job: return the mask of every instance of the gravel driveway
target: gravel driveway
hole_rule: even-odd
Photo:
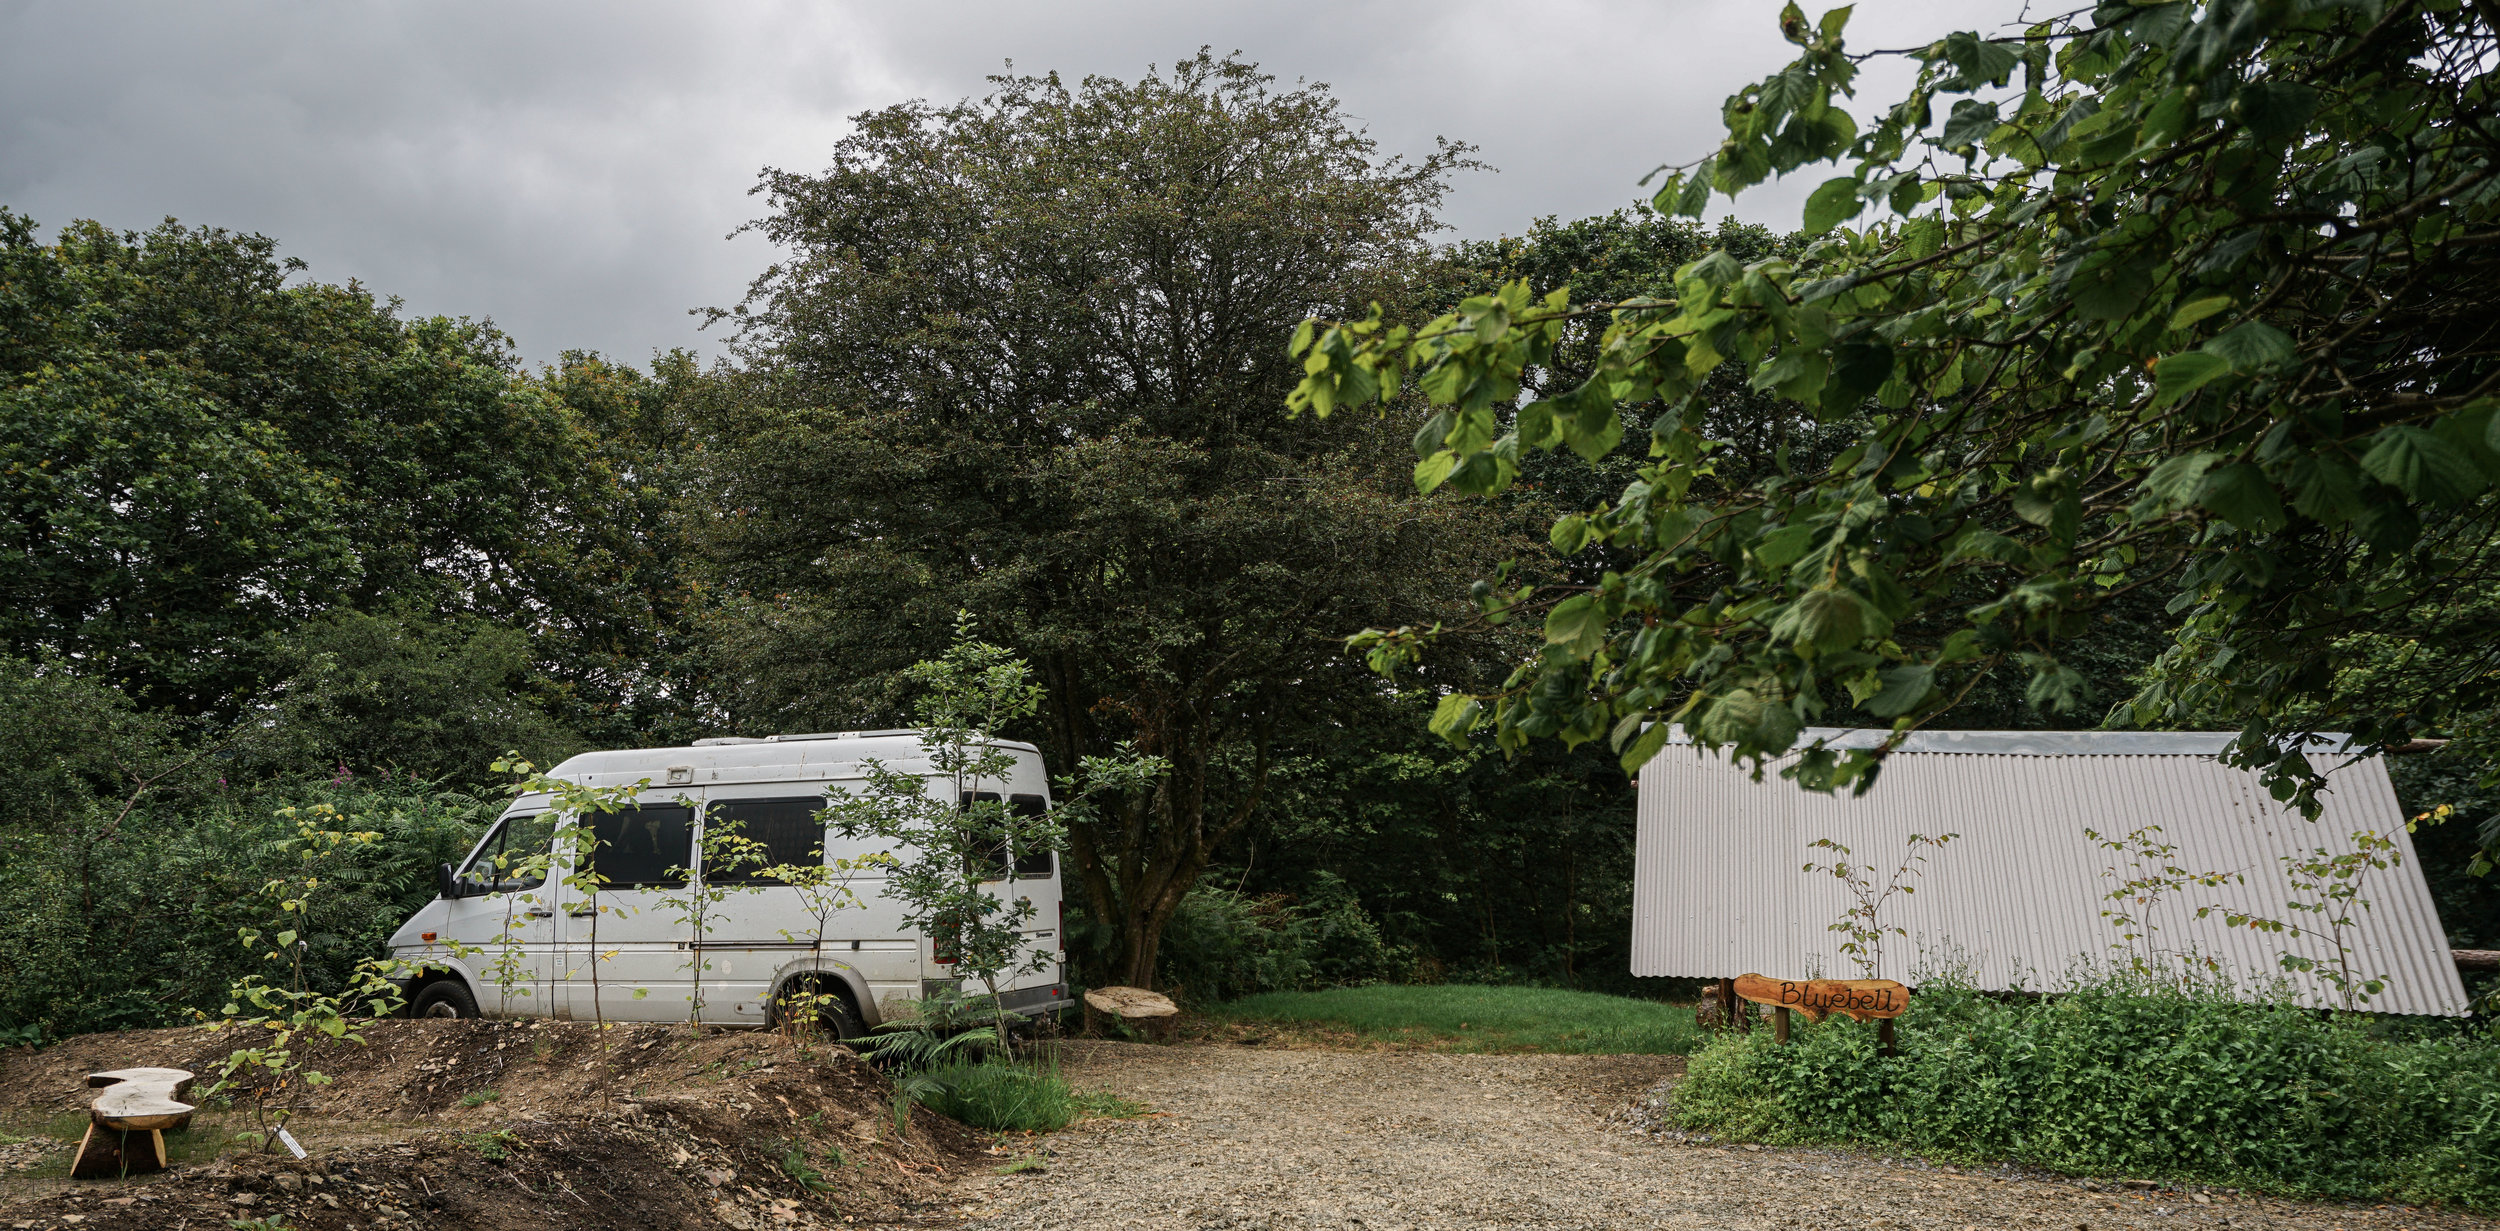
[[[1067,1046],[1064,1072],[1078,1086],[1110,1088],[1161,1113],[1145,1120],[1087,1122],[1048,1139],[1048,1172],[972,1179],[963,1190],[970,1226],[1005,1231],[1129,1228],[1336,1228],[1389,1231],[1405,1228],[2002,1228],[2367,1228],[2500,1227],[2500,1223],[2459,1214],[2136,1189],[2010,1172],[1955,1174],[1923,1164],[1828,1151],[1724,1149],[1636,1133],[1625,1110],[1679,1062],[1655,1057],[1488,1056],[1082,1043]]]

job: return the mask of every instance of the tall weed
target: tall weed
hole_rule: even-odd
[[[1684,1126],[1770,1142],[1890,1144],[1951,1157],[2002,1158],[2073,1172],[2204,1178],[2308,1195],[2454,1202],[2480,1209],[2500,1208],[2500,1047],[2487,1030],[2316,1013],[2284,1003],[2244,1003],[2201,991],[2108,982],[2046,1000],[2009,1002],[1951,988],[1924,989],[1898,1024],[1898,1056],[1879,1056],[1874,1028],[1842,1019],[1797,1025],[1789,1046],[1774,1045],[1767,1030],[1720,1037],[1695,1056],[1672,1104]]]

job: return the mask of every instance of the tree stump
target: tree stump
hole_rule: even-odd
[[[91,1103],[91,1121],[71,1167],[71,1178],[98,1178],[162,1171],[168,1166],[162,1132],[186,1127],[195,1106],[178,1100],[189,1092],[195,1075],[185,1070],[162,1068],[135,1068],[90,1073],[87,1085],[103,1090]]]
[[[1087,1007],[1139,1025],[1153,1037],[1162,1040],[1169,1040],[1179,1010],[1173,1002],[1161,994],[1135,987],[1115,986],[1088,990],[1083,997]]]

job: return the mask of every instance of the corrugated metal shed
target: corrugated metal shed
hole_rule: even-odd
[[[1640,772],[1632,974],[1707,978],[1755,971],[1770,976],[1866,977],[1830,926],[1853,904],[1848,889],[1830,874],[1800,870],[1834,858],[1809,844],[1826,837],[1852,849],[1851,862],[1874,865],[1879,883],[1903,862],[1912,834],[1956,833],[1881,909],[1880,923],[1910,933],[1887,938],[1880,976],[1915,983],[1951,966],[1982,988],[2055,990],[2088,965],[2127,956],[2106,895],[2134,872],[2129,856],[2097,845],[2085,830],[2115,837],[2153,825],[2176,852],[2161,862],[2187,871],[2235,874],[2242,882],[2174,891],[2150,910],[2151,949],[2217,960],[2243,985],[2290,977],[2302,1004],[2338,1008],[2343,998],[2316,974],[2285,975],[2282,953],[2333,962],[2334,940],[2226,927],[2218,912],[2198,920],[2196,907],[2214,905],[2311,926],[2318,917],[2286,906],[2300,897],[2283,862],[2313,851],[2351,852],[2356,830],[2391,836],[2402,861],[2359,882],[2370,906],[2344,935],[2354,975],[2388,982],[2366,1007],[2386,1013],[2460,1015],[2468,1003],[2382,761],[2320,750],[2310,756],[2331,782],[2316,822],[2272,800],[2255,775],[2214,760],[2232,735],[2074,732],[1920,732],[1888,757],[1876,785],[1862,798],[1806,792],[1767,767],[1763,779],[1677,739]],[[1870,746],[1882,733],[1812,730],[1836,746]]]

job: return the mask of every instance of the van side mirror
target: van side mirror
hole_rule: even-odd
[[[455,900],[465,896],[462,886],[452,865],[447,862],[438,865],[438,895],[443,898]]]

